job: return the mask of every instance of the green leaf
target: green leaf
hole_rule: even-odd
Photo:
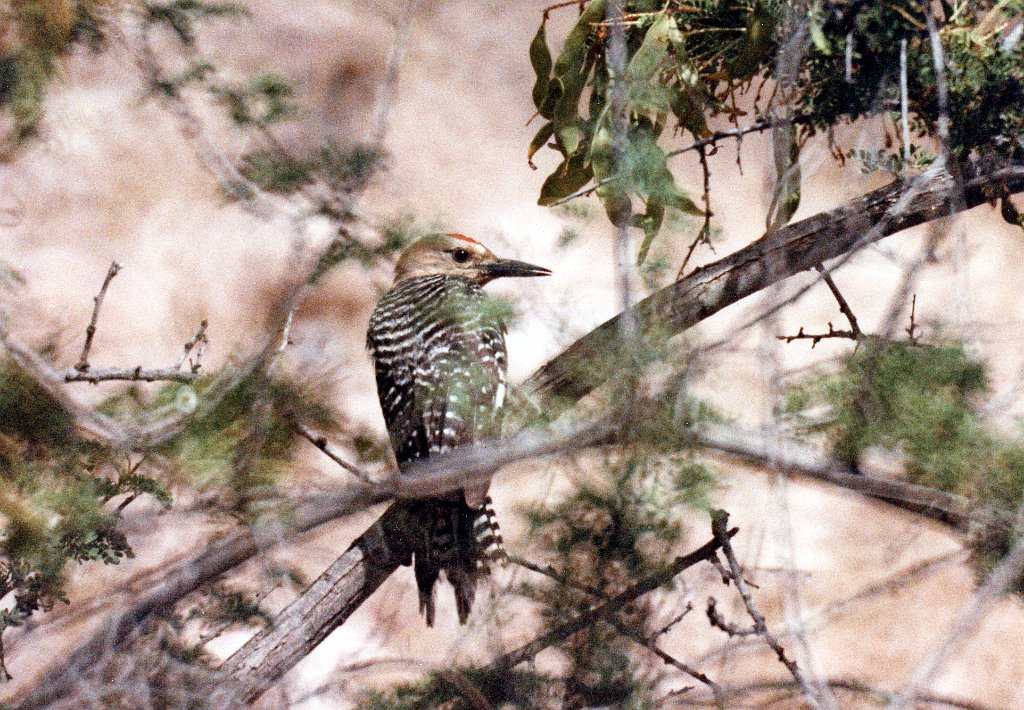
[[[531,169],[536,169],[536,165],[533,163],[532,158],[546,143],[552,137],[554,127],[552,122],[546,122],[540,129],[530,143],[528,150],[528,163]]]
[[[596,130],[590,144],[589,160],[595,179],[599,181],[609,178],[615,173],[615,157],[611,131],[608,122],[608,112],[604,111],[598,119]]]
[[[586,160],[586,154],[582,152],[564,161],[555,172],[548,176],[542,188],[538,204],[542,206],[549,206],[554,202],[569,195],[583,187],[594,176],[589,164]]]
[[[741,43],[736,56],[727,66],[728,77],[733,80],[746,80],[758,73],[771,53],[775,32],[775,18],[765,6],[765,2],[757,2],[750,14],[744,37]]]
[[[547,92],[542,102],[538,107],[538,113],[543,117],[550,120],[554,115],[554,109],[558,104],[564,91],[561,80],[554,76],[547,84]]]
[[[543,103],[548,93],[549,78],[552,67],[552,57],[546,41],[545,27],[546,19],[542,22],[529,48],[530,61],[536,75],[536,80],[532,92],[532,96],[535,106],[539,109]]]
[[[634,225],[644,230],[644,238],[640,247],[637,259],[637,265],[641,266],[647,258],[651,244],[661,228],[665,212],[665,206],[659,197],[652,197],[648,200],[646,213],[635,218]]]
[[[773,151],[777,175],[777,179],[774,196],[766,220],[767,232],[773,232],[787,224],[797,210],[800,201],[801,175],[799,160],[799,145],[797,141],[795,124],[789,123],[773,125]]]
[[[593,65],[593,56],[591,52],[592,36],[596,31],[595,24],[604,18],[607,0],[594,0],[584,11],[566,38],[563,49],[555,63],[554,75],[562,90],[551,112],[556,140],[564,156],[569,157],[575,154],[586,135],[579,127],[579,102]]]
[[[636,51],[630,60],[626,72],[627,80],[631,86],[637,83],[648,83],[667,55],[669,44],[681,42],[681,36],[673,16],[663,13],[649,28],[640,47]]]
[[[820,11],[812,11],[809,16],[809,30],[812,41],[819,51],[828,56],[832,54],[832,48],[825,34],[823,26],[823,18]]]
[[[667,166],[667,157],[664,151],[657,143],[651,128],[641,126],[633,131],[630,136],[629,161],[629,179],[631,187],[650,198],[654,197],[666,205],[695,216],[704,216],[704,212],[680,190]]]

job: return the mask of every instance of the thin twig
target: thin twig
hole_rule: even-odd
[[[715,538],[687,555],[679,557],[666,569],[648,576],[618,595],[592,607],[575,618],[556,627],[540,637],[496,659],[492,664],[493,669],[510,669],[522,662],[529,660],[546,648],[571,636],[585,628],[598,619],[606,618],[615,613],[631,602],[666,583],[686,569],[700,562],[712,558],[721,546],[721,539]],[[726,540],[736,534],[738,529],[734,528],[724,533]]]
[[[916,294],[913,294],[912,299],[912,305],[909,320],[909,326],[904,330],[908,335],[908,339],[911,345],[918,345],[918,337],[916,334],[916,325],[915,321],[916,309]]]
[[[848,339],[857,340],[860,335],[852,330],[838,330],[834,328],[832,323],[828,322],[828,333],[805,333],[802,325],[799,329],[797,334],[793,335],[777,335],[776,339],[784,341],[788,344],[798,340],[812,340],[812,349],[821,341],[827,339]]]
[[[722,696],[721,686],[705,674],[666,652],[658,646],[654,640],[646,637],[636,629],[623,623],[619,618],[612,616],[606,620],[622,635],[644,648],[667,664],[672,666],[709,687],[717,699]]]
[[[86,336],[81,355],[75,367],[78,372],[86,372],[89,368],[89,356],[96,329],[100,309],[110,283],[122,267],[116,261],[111,263],[98,294],[93,298],[94,306],[89,324],[86,329]]]
[[[676,280],[682,278],[689,262],[697,246],[703,243],[708,245],[713,253],[716,253],[710,240],[711,224],[710,220],[712,215],[710,204],[710,170],[707,159],[707,152],[705,146],[699,146],[698,152],[703,178],[703,192],[704,214],[703,224],[697,236],[690,244],[681,266],[677,273]]]
[[[748,614],[754,622],[754,630],[775,653],[777,657],[803,689],[813,704],[818,705],[818,700],[812,686],[800,670],[795,661],[789,659],[783,647],[767,626],[766,620],[754,603],[751,593],[731,545],[731,536],[727,530],[728,514],[723,510],[717,510],[712,512],[712,531],[719,544],[728,564],[731,577],[744,603]]]
[[[830,272],[820,263],[815,269],[821,274],[822,278],[832,293],[836,300],[842,314],[847,318],[854,336],[859,338],[862,334],[856,317],[848,303],[833,279]]]
[[[193,338],[184,344],[183,353],[175,364],[175,369],[180,369],[188,359],[190,363],[190,368],[193,373],[198,372],[201,367],[201,360],[204,344],[208,342],[206,331],[209,323],[205,319],[201,321],[199,329]],[[194,361],[189,360],[189,355],[195,349],[196,351],[196,357]]]
[[[74,369],[61,373],[60,377],[65,383],[84,382],[95,384],[110,381],[142,381],[146,382],[165,381],[173,381],[185,383],[194,381],[198,376],[198,372],[192,371],[181,371],[174,367],[145,369],[141,365],[134,368],[114,367],[95,370],[86,369],[84,370]]]
[[[339,466],[367,484],[373,484],[371,477],[358,467],[346,460],[324,436],[307,425],[299,422],[296,426],[297,432],[309,441]]]

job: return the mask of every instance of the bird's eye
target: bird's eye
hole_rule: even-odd
[[[458,249],[453,252],[453,259],[458,263],[464,263],[468,262],[470,258],[470,254],[467,250],[463,249]]]

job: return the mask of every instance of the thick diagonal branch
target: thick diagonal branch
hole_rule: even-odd
[[[644,331],[679,333],[748,296],[789,277],[905,229],[985,203],[999,188],[1014,193],[1024,190],[1024,166],[1015,165],[965,180],[958,185],[947,171],[936,171],[931,179],[901,179],[830,210],[782,228],[654,293],[632,309]],[[527,386],[541,401],[571,404],[603,384],[614,374],[609,369],[595,366],[615,351],[620,314],[586,335],[540,369],[527,381]]]

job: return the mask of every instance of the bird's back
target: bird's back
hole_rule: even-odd
[[[408,462],[498,434],[506,383],[507,363],[503,325],[481,289],[463,278],[440,274],[403,280],[382,297],[371,317],[366,341],[375,365],[378,393],[392,445],[400,468]],[[428,532],[424,547],[416,552],[416,573],[422,605],[429,624],[433,621],[433,585],[443,570],[455,589],[460,620],[464,621],[472,604],[477,579],[485,567],[488,547],[495,542],[496,530],[486,504],[486,487],[414,504]]]

